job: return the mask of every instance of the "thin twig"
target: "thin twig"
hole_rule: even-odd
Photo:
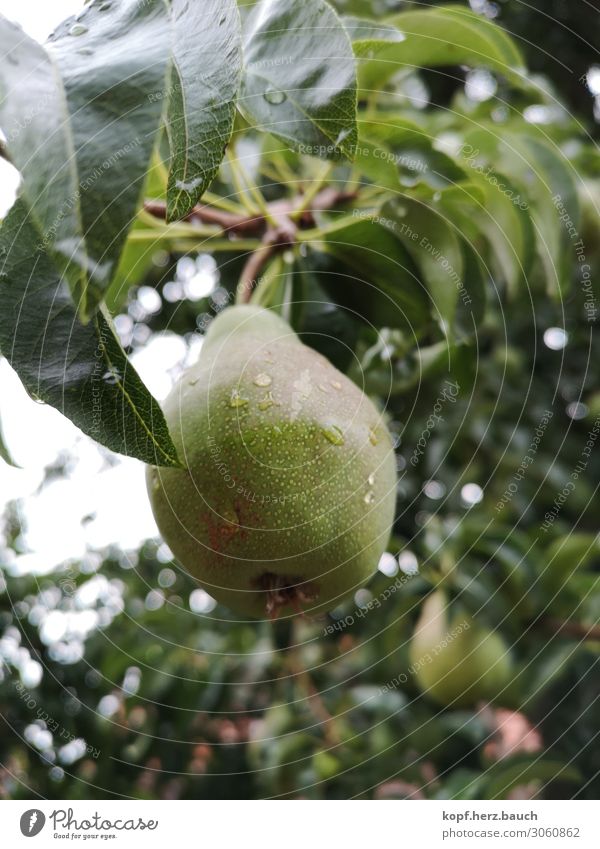
[[[267,225],[264,216],[259,213],[252,215],[237,214],[217,209],[210,205],[197,205],[181,220],[188,221],[199,221],[206,224],[213,224],[221,227],[224,232],[259,235],[264,233]],[[356,198],[356,193],[341,191],[332,187],[327,187],[319,192],[313,199],[308,208],[303,210],[300,222],[301,226],[313,226],[312,213],[335,208]],[[284,216],[288,217],[298,211],[303,201],[302,195],[293,200],[284,199],[272,202],[268,205],[271,218],[279,224]],[[149,199],[144,202],[144,209],[153,216],[162,219],[166,219],[166,204],[162,201]]]
[[[551,631],[556,634],[564,634],[581,639],[600,640],[600,625],[587,625],[573,621],[550,618],[541,621],[544,628]]]
[[[328,210],[355,199],[356,193],[341,191],[333,187],[325,187],[306,203],[306,198],[300,195],[292,199],[282,199],[269,203],[264,213],[245,215],[233,213],[206,205],[196,205],[183,219],[189,222],[199,222],[220,227],[224,235],[235,236],[254,236],[262,240],[249,257],[242,271],[238,287],[237,303],[248,303],[261,272],[274,253],[296,243],[299,229],[315,227],[314,212]],[[166,204],[162,201],[149,199],[144,202],[144,211],[162,220],[166,218]],[[237,244],[233,239],[231,243],[234,250]],[[190,231],[190,239],[197,235]]]
[[[259,234],[264,227],[264,219],[262,215],[251,216],[232,213],[205,205],[194,206],[182,220],[191,222],[199,221],[205,224],[213,224],[218,226],[225,232],[231,232],[245,234]],[[163,201],[147,200],[144,203],[144,210],[157,218],[166,219],[166,205]]]

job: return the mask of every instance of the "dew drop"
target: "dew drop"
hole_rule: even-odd
[[[287,98],[286,93],[276,89],[267,89],[263,95],[265,100],[269,103],[273,105],[278,105],[284,102]]]
[[[71,36],[79,36],[84,34],[88,32],[88,27],[80,23],[76,23],[69,29],[68,34]]]
[[[329,426],[320,430],[323,435],[328,441],[335,445],[343,445],[345,441],[342,430],[338,426],[334,425]]]
[[[93,50],[90,48],[85,47],[77,50],[77,54],[87,56],[93,55]]]
[[[376,432],[375,429],[371,428],[369,432],[369,439],[372,445],[375,446],[378,444],[379,440]]]
[[[119,373],[115,371],[107,371],[102,377],[104,382],[110,385],[114,385],[118,383],[120,379]]]
[[[370,486],[374,486],[375,482],[375,474],[373,473],[368,477],[367,481]]]
[[[229,403],[229,406],[233,408],[238,408],[246,406],[249,400],[242,397],[237,389],[232,390],[232,391]]]
[[[265,373],[261,373],[255,377],[254,381],[253,381],[256,386],[261,387],[267,387],[271,385],[273,379],[269,375]]]
[[[332,387],[337,390],[341,390],[342,386],[342,385],[340,382],[336,381],[330,381]]]
[[[364,502],[369,505],[373,503],[375,500],[375,495],[373,491],[369,491],[364,497]]]
[[[342,145],[345,140],[351,134],[352,130],[351,128],[346,128],[341,130],[338,135],[335,141],[335,146],[338,147]]]
[[[194,386],[199,382],[199,377],[197,377],[190,380],[189,379],[188,385],[193,387]]]
[[[329,390],[328,389],[324,384],[319,384],[318,386],[319,390],[326,394],[327,394]]]
[[[107,11],[111,8],[112,4],[111,2],[103,2],[99,7],[99,11]]]

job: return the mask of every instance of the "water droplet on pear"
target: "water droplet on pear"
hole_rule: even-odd
[[[345,441],[344,438],[343,431],[336,425],[330,425],[325,428],[321,428],[321,432],[326,439],[330,442],[335,445],[343,445]]]
[[[229,406],[233,408],[240,408],[245,406],[249,403],[248,399],[241,397],[239,390],[235,389],[232,391],[229,403]]]
[[[254,381],[253,381],[256,386],[261,387],[267,387],[271,385],[273,379],[269,375],[265,373],[261,373],[255,377]]]

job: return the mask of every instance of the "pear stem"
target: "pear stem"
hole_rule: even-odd
[[[275,243],[263,244],[252,253],[248,259],[242,271],[237,289],[236,304],[244,304],[249,302],[253,291],[258,282],[262,270],[276,251],[279,246]]]

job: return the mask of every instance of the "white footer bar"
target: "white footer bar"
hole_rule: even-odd
[[[344,849],[368,849],[380,843],[391,849],[417,845],[417,849],[458,846],[528,848],[542,846],[554,849],[598,849],[600,843],[598,819],[600,803],[584,801],[499,802],[479,801],[460,802],[442,801],[115,801],[52,801],[0,801],[0,830],[2,845],[8,847],[27,845],[34,847],[78,845],[175,848],[208,846],[212,849],[237,846],[249,849],[317,849],[324,847]]]

